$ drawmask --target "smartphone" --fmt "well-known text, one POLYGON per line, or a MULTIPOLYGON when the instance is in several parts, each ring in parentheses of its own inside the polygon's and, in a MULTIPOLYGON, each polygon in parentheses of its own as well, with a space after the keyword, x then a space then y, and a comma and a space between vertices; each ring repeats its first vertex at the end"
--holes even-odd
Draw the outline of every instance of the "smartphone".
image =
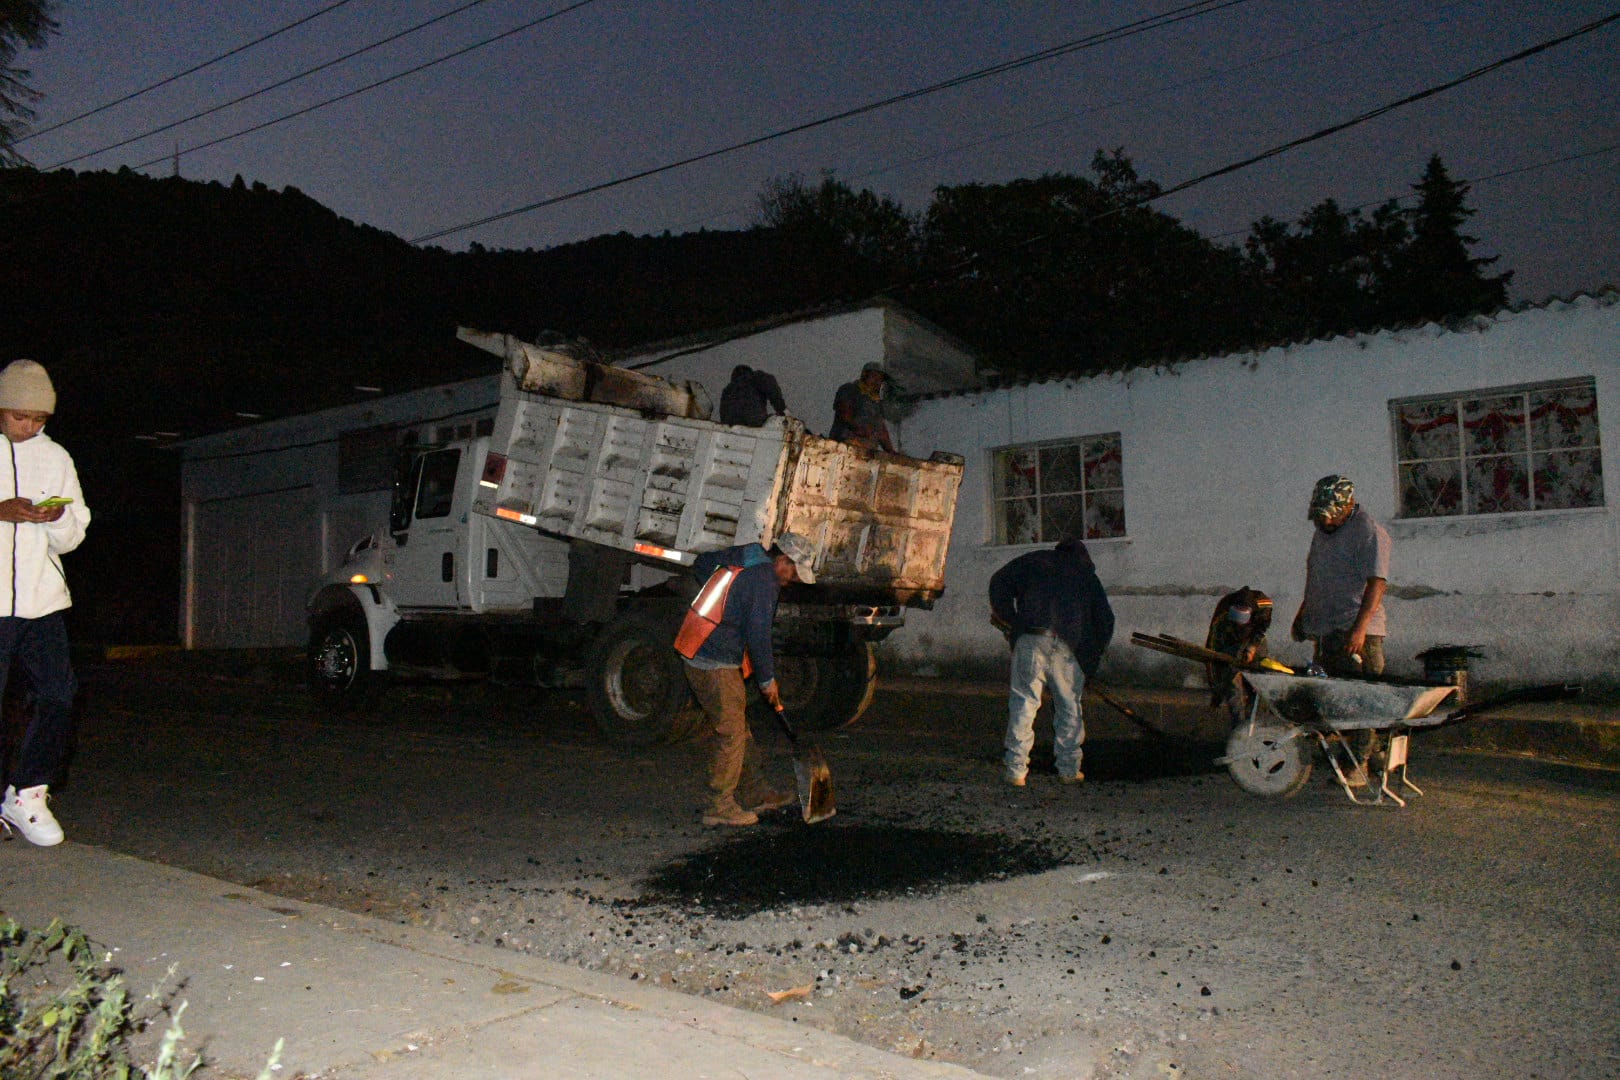
POLYGON ((75 500, 67 497, 55 496, 40 500, 34 504, 36 508, 52 508, 66 505, 71 503, 75 500))

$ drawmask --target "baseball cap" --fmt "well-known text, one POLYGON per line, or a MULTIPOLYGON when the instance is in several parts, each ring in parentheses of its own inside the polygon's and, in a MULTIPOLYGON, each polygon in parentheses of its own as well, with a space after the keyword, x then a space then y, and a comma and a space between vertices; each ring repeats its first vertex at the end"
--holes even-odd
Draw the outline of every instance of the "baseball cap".
POLYGON ((1354 485, 1349 478, 1336 474, 1330 474, 1317 481, 1313 489, 1308 510, 1308 518, 1319 519, 1331 517, 1351 504, 1354 499, 1354 485))
POLYGON ((815 554, 813 547, 808 539, 799 533, 787 532, 776 537, 774 547, 793 561, 797 570, 799 580, 805 584, 815 584, 815 576, 813 565, 815 554))

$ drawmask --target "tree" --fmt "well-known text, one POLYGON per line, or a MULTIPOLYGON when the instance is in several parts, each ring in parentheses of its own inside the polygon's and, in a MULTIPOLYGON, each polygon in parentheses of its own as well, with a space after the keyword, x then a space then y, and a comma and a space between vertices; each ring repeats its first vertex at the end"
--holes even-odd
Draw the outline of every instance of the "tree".
POLYGON ((1464 222, 1476 212, 1465 204, 1469 185, 1452 179, 1438 154, 1431 157, 1420 181, 1413 186, 1419 197, 1416 206, 1405 213, 1411 241, 1391 259, 1383 308, 1393 322, 1442 320, 1498 308, 1505 304, 1512 271, 1490 276, 1483 272, 1498 259, 1471 256, 1470 249, 1479 239, 1461 232, 1464 222))
POLYGON ((13 66, 20 48, 43 48, 49 35, 56 30, 56 23, 49 17, 53 0, 0 0, 0 165, 17 164, 22 161, 13 148, 34 115, 30 106, 41 96, 28 85, 29 70, 13 66))
POLYGON ((897 202, 866 189, 856 191, 827 171, 817 186, 807 186, 799 173, 769 181, 759 199, 762 224, 778 233, 784 247, 784 262, 800 280, 808 301, 862 298, 910 275, 916 264, 918 245, 916 220, 897 202))
POLYGON ((996 367, 1023 372, 1096 371, 1232 346, 1241 340, 1247 321, 1240 254, 1214 244, 1172 218, 1144 205, 1159 189, 1138 176, 1130 160, 1118 150, 1093 156, 1090 178, 1060 173, 998 185, 971 184, 937 189, 923 224, 926 287, 906 296, 907 301, 973 343, 996 367))
POLYGON ((1260 292, 1259 316, 1255 329, 1261 341, 1298 340, 1369 328, 1380 321, 1379 303, 1386 290, 1390 264, 1405 244, 1408 229, 1394 200, 1381 205, 1369 221, 1357 209, 1345 213, 1332 198, 1308 210, 1293 227, 1267 217, 1253 223, 1244 250, 1260 292))

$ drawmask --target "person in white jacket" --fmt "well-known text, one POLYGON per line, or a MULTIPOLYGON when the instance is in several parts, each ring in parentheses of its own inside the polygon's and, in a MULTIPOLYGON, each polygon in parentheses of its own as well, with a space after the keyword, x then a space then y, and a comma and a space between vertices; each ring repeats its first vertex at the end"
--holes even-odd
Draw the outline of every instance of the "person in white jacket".
POLYGON ((72 604, 60 557, 82 543, 90 518, 73 461, 66 450, 43 433, 44 425, 56 409, 56 394, 46 369, 32 360, 16 360, 0 371, 0 530, 0 693, 14 664, 26 674, 36 707, 17 751, 0 800, 0 828, 15 829, 36 846, 60 844, 64 833, 48 806, 49 785, 58 778, 66 759, 77 685, 71 666, 63 611, 72 604))

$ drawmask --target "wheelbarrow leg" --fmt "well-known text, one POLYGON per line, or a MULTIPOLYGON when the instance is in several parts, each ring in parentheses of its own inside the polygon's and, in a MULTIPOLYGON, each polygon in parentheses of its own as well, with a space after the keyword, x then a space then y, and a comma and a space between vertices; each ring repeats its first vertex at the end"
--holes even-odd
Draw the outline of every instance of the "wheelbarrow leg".
POLYGON ((1409 736, 1403 734, 1390 736, 1386 760, 1382 775, 1381 793, 1385 794, 1402 806, 1407 805, 1390 786, 1391 779, 1395 778, 1397 769, 1399 781, 1403 788, 1419 796, 1425 793, 1407 778, 1408 742, 1409 736))
MULTIPOLYGON (((1375 804, 1381 801, 1387 790, 1387 784, 1381 785, 1373 798, 1361 798, 1356 793, 1356 787, 1370 787, 1370 782, 1364 779, 1362 784, 1352 784, 1352 775, 1358 773, 1365 779, 1367 775, 1367 762, 1358 756, 1342 733, 1327 734, 1317 730, 1316 735, 1341 788, 1351 801, 1359 805, 1375 804), (1343 767, 1346 761, 1350 767, 1350 773, 1343 767)), ((1392 792, 1388 792, 1401 806, 1406 805, 1392 792)))

